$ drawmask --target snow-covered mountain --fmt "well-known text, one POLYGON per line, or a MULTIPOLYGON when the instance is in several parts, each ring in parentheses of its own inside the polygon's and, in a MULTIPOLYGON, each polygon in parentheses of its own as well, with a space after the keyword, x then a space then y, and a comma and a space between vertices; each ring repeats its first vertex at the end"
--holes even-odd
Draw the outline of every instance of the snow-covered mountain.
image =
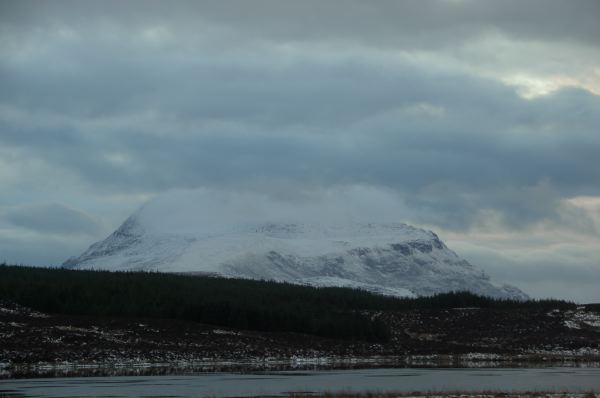
POLYGON ((400 223, 331 222, 330 220, 305 222, 261 221, 256 217, 236 217, 243 205, 226 201, 215 205, 216 209, 199 209, 192 199, 179 197, 161 198, 149 203, 126 220, 117 230, 104 240, 94 244, 80 256, 66 261, 64 267, 81 269, 140 270, 168 272, 217 274, 232 277, 273 280, 318 286, 349 286, 386 294, 401 296, 425 295, 455 290, 468 290, 479 294, 504 298, 527 298, 525 294, 515 287, 495 285, 484 272, 470 264, 448 248, 435 233, 400 223))

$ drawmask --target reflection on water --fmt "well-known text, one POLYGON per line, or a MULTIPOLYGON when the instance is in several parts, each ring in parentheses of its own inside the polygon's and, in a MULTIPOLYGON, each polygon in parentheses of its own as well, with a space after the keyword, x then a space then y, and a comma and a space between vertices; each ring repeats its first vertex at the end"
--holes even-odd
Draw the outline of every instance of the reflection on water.
POLYGON ((39 378, 74 377, 140 376, 196 375, 202 373, 244 373, 274 371, 311 371, 392 368, 424 368, 428 369, 439 368, 545 368, 553 367, 562 368, 600 368, 600 362, 563 361, 559 362, 540 362, 507 360, 501 361, 463 361, 454 357, 438 357, 434 360, 421 360, 409 357, 397 357, 352 358, 348 360, 336 358, 318 358, 314 361, 259 360, 248 362, 238 362, 220 361, 199 363, 187 362, 133 365, 129 364, 115 365, 92 364, 86 365, 57 364, 45 366, 32 366, 0 368, 0 379, 39 378))
POLYGON ((246 373, 205 373, 183 376, 133 376, 4 380, 0 382, 0 397, 125 397, 203 397, 207 396, 230 397, 269 395, 282 395, 294 392, 314 392, 339 391, 356 392, 377 391, 381 392, 446 391, 481 391, 486 390, 512 392, 539 391, 558 392, 562 391, 581 392, 600 390, 600 368, 484 369, 385 369, 340 370, 332 371, 269 371, 246 373))

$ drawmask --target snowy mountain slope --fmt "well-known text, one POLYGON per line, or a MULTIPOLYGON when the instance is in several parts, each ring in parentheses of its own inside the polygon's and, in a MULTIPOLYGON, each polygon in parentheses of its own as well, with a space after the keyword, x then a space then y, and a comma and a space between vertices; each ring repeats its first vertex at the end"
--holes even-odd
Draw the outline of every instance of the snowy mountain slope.
MULTIPOLYGON (((152 202, 127 219, 116 231, 103 241, 94 244, 80 256, 66 261, 63 267, 83 269, 136 270, 217 274, 232 277, 273 280, 318 286, 347 286, 398 296, 425 295, 454 290, 464 290, 495 297, 526 298, 525 294, 512 286, 496 286, 483 272, 459 257, 444 244, 435 233, 398 223, 324 222, 266 222, 247 217, 238 223, 235 217, 219 223, 219 217, 195 206, 182 206, 180 199, 171 199, 152 202)), ((231 210, 231 203, 222 206, 231 210)))

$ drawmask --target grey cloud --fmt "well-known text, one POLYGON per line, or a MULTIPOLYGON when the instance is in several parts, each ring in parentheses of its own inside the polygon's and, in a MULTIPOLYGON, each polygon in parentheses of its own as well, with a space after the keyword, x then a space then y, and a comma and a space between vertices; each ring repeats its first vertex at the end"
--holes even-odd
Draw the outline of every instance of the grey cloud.
POLYGON ((1 216, 12 225, 28 229, 34 232, 63 235, 78 235, 82 234, 93 236, 97 234, 103 230, 101 224, 92 217, 80 211, 68 208, 62 205, 56 204, 43 204, 24 206, 5 210, 1 216))
POLYGON ((595 245, 588 246, 582 245, 575 248, 570 247, 568 242, 553 242, 551 238, 548 242, 540 241, 537 248, 530 247, 526 244, 518 245, 509 248, 487 248, 482 245, 470 245, 464 246, 450 242, 450 245, 469 261, 482 267, 496 281, 516 285, 535 298, 560 298, 582 303, 598 302, 597 283, 600 278, 600 267, 598 267, 598 251, 595 245), (549 250, 545 248, 546 243, 550 246, 549 250))
MULTIPOLYGON (((37 90, 26 97, 21 117, 4 117, 2 143, 31 151, 55 166, 78 172, 83 180, 100 189, 151 191, 202 186, 248 186, 260 180, 291 181, 313 187, 349 184, 363 184, 392 187, 424 215, 418 220, 456 228, 467 228, 476 220, 479 209, 492 208, 504 213, 508 224, 519 227, 546 217, 556 217, 561 198, 576 193, 597 194, 600 178, 597 154, 600 150, 600 141, 595 133, 600 113, 600 98, 582 90, 566 89, 540 99, 524 100, 502 84, 460 73, 448 73, 401 64, 384 71, 371 63, 352 61, 332 64, 316 61, 283 67, 279 64, 244 67, 242 59, 221 71, 218 60, 190 69, 173 66, 164 70, 170 78, 149 83, 131 68, 98 76, 99 81, 110 81, 113 74, 130 83, 90 95, 86 88, 72 97, 54 89, 35 87, 55 96, 56 106, 40 102, 37 90), (104 112, 65 114, 62 105, 72 100, 85 104, 88 109, 102 109, 107 102, 112 108, 104 112), (156 95, 145 97, 135 90, 143 86, 156 95), (63 115, 54 122, 43 122, 50 115, 63 115), (113 161, 116 153, 124 162, 113 161)), ((1 96, 7 104, 17 102, 6 92, 1 96)), ((53 84, 69 80, 67 73, 53 84)))
POLYGON ((88 235, 85 239, 74 239, 72 235, 65 239, 60 239, 50 236, 23 237, 17 235, 13 236, 0 236, 0 263, 45 266, 60 266, 70 254, 83 252, 90 244, 88 235))
POLYGON ((308 40, 317 41, 329 40, 345 42, 361 42, 371 46, 382 46, 437 47, 469 38, 487 31, 499 31, 522 39, 559 41, 563 40, 578 41, 595 45, 600 32, 597 22, 600 7, 595 0, 568 2, 558 0, 502 1, 472 1, 416 0, 400 2, 389 0, 367 3, 360 1, 345 1, 341 7, 338 1, 311 0, 302 2, 273 0, 245 1, 178 1, 166 3, 158 1, 106 1, 101 4, 90 1, 65 1, 45 2, 20 0, 2 2, 2 21, 6 24, 53 24, 61 26, 71 23, 83 27, 102 22, 108 28, 116 24, 134 27, 153 25, 164 25, 178 28, 189 36, 207 24, 243 33, 240 38, 283 42, 308 40))

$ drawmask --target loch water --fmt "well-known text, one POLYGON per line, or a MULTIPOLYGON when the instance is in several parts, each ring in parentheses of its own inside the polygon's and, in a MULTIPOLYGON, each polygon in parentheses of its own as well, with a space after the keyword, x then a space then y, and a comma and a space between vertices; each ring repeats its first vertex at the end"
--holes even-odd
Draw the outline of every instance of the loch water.
POLYGON ((287 395, 293 393, 348 392, 416 392, 455 391, 476 392, 480 391, 521 392, 541 391, 548 392, 579 392, 600 391, 600 368, 437 368, 433 369, 415 368, 388 368, 382 369, 321 370, 317 371, 273 371, 242 373, 202 373, 185 375, 47 378, 0 380, 0 397, 60 397, 64 398, 77 397, 231 397, 287 395))

